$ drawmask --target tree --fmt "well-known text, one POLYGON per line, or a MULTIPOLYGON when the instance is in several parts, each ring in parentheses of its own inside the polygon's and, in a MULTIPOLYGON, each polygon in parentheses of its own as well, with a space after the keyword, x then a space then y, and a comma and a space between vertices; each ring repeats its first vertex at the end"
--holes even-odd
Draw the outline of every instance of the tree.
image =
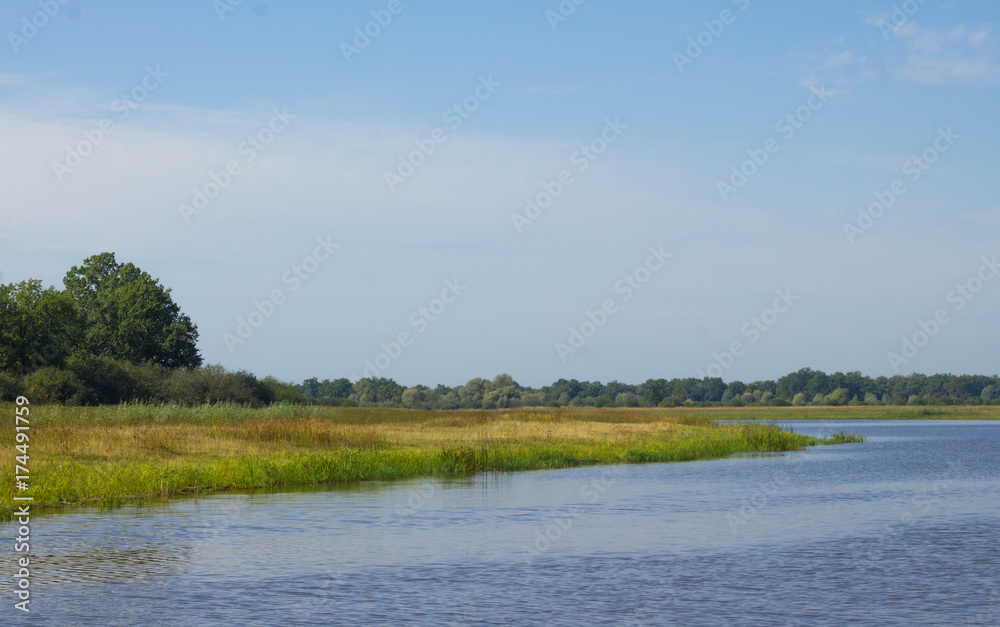
POLYGON ((484 384, 485 392, 483 395, 482 406, 486 409, 501 409, 518 406, 520 405, 520 387, 509 374, 499 374, 491 381, 484 384))
POLYGON ((481 408, 485 391, 485 387, 483 379, 477 377, 470 380, 463 386, 459 389, 459 397, 463 406, 467 408, 481 408))
POLYGON ((80 339, 80 320, 74 303, 67 295, 51 287, 43 289, 39 280, 29 280, 0 286, 0 371, 22 375, 42 367, 62 365, 80 339))
POLYGON ((134 362, 153 362, 171 368, 179 367, 194 368, 203 363, 196 346, 198 336, 197 328, 170 297, 171 289, 165 289, 158 281, 131 263, 119 264, 112 253, 103 253, 87 258, 81 267, 73 266, 64 279, 65 290, 74 301, 84 321, 81 349, 88 354, 103 355, 134 362))

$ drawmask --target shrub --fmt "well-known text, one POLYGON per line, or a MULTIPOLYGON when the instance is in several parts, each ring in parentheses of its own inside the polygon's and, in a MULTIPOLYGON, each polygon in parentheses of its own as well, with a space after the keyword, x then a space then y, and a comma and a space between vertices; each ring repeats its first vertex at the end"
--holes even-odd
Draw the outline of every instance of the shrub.
POLYGON ((172 402, 167 393, 167 381, 173 372, 165 367, 151 362, 136 364, 129 362, 120 362, 123 369, 127 371, 133 382, 132 401, 147 402, 172 402))
POLYGON ((804 393, 800 392, 800 393, 795 394, 792 400, 792 406, 802 406, 806 405, 806 397, 804 393))
POLYGON ((837 406, 845 405, 848 401, 847 395, 848 393, 846 389, 842 388, 838 388, 826 396, 824 401, 826 405, 837 406))
POLYGON ((622 407, 639 407, 639 398, 636 394, 629 392, 622 392, 617 395, 615 402, 616 405, 622 407))
POLYGON ((96 396, 72 371, 51 367, 47 367, 30 374, 25 378, 24 386, 27 396, 32 402, 40 404, 55 403, 74 405, 82 405, 95 404, 96 396))
POLYGON ((245 371, 229 372, 219 365, 213 365, 194 369, 175 370, 166 382, 165 392, 171 402, 186 405, 211 404, 227 402, 245 406, 258 407, 271 403, 274 399, 271 391, 251 374, 245 371))
POLYGON ((133 400, 136 395, 136 383, 131 374, 124 366, 122 362, 106 356, 76 356, 67 361, 66 369, 70 371, 93 393, 95 402, 99 404, 116 404, 133 400))
POLYGON ((23 382, 20 377, 8 373, 0 372, 0 401, 14 401, 19 396, 23 394, 24 390, 23 382))
MULTIPOLYGON (((534 393, 526 393, 522 395, 522 404, 526 407, 544 406, 544 395, 536 392, 534 393)), ((449 395, 444 398, 448 400, 449 395)), ((451 407, 443 407, 450 409, 451 407)))
POLYGON ((299 386, 289 383, 282 382, 274 377, 269 376, 261 380, 261 384, 269 391, 271 396, 275 402, 297 404, 306 404, 310 401, 300 391, 299 386))

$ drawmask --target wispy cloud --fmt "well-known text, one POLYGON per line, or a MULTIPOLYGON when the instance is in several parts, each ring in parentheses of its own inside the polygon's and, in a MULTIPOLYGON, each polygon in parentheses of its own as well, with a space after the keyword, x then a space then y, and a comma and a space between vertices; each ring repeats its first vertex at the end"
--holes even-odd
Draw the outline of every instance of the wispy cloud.
POLYGON ((843 65, 848 63, 852 60, 853 54, 851 51, 845 51, 828 57, 825 64, 828 67, 834 67, 843 65))
POLYGON ((908 55, 904 64, 891 70, 891 74, 895 79, 927 84, 971 84, 1000 85, 1000 51, 996 45, 996 39, 991 25, 985 25, 975 28, 960 26, 947 30, 925 29, 912 22, 907 22, 893 31, 893 38, 906 44, 908 55))
POLYGON ((9 73, 0 73, 0 86, 18 85, 27 82, 27 77, 19 74, 9 73))
POLYGON ((523 89, 523 93, 531 95, 563 95, 572 93, 576 93, 582 90, 582 87, 575 85, 543 85, 539 86, 527 87, 523 89))
POLYGON ((1000 226, 1000 208, 981 212, 970 215, 971 220, 974 222, 991 226, 1000 226))

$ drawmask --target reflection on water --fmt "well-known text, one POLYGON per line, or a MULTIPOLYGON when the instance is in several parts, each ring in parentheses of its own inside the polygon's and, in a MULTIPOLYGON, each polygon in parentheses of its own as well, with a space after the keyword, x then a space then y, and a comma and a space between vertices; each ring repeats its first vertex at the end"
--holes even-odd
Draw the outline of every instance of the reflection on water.
MULTIPOLYGON (((867 444, 816 448, 800 453, 701 462, 560 470, 253 495, 227 495, 114 512, 74 511, 34 521, 35 588, 32 623, 75 625, 348 624, 844 624, 1000 624, 1000 423, 880 422, 834 425, 868 435, 867 444)), ((831 425, 802 422, 790 424, 797 431, 820 436, 831 425)), ((5 602, 3 624, 23 621, 5 602)), ((1 593, 13 599, 8 578, 1 593)))

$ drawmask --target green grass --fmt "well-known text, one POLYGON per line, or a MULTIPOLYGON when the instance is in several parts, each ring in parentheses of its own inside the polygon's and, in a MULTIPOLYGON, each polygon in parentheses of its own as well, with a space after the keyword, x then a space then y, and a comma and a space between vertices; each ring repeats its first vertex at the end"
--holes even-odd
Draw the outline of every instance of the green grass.
POLYGON ((1000 420, 1000 405, 984 406, 891 406, 809 406, 769 407, 765 406, 741 407, 679 408, 666 411, 695 415, 702 415, 715 420, 751 420, 774 421, 801 420, 1000 420))
POLYGON ((819 442, 817 443, 827 445, 853 443, 862 443, 866 442, 866 437, 862 435, 853 432, 839 431, 817 441, 819 442))
MULTIPOLYGON (((824 441, 780 429, 776 424, 749 421, 745 407, 731 415, 743 420, 719 425, 711 419, 728 417, 705 411, 622 409, 522 409, 503 411, 417 411, 397 409, 278 406, 256 409, 227 405, 197 407, 124 405, 94 408, 41 406, 31 407, 30 453, 31 489, 35 509, 88 505, 111 507, 209 492, 346 484, 366 481, 559 468, 598 464, 668 462, 719 458, 741 453, 795 451, 814 444, 856 441, 858 436, 840 434, 824 441)), ((0 430, 0 449, 9 463, 0 479, 0 518, 9 519, 13 508, 14 428, 0 430)), ((14 405, 0 405, 0 411, 13 416, 14 405)))

